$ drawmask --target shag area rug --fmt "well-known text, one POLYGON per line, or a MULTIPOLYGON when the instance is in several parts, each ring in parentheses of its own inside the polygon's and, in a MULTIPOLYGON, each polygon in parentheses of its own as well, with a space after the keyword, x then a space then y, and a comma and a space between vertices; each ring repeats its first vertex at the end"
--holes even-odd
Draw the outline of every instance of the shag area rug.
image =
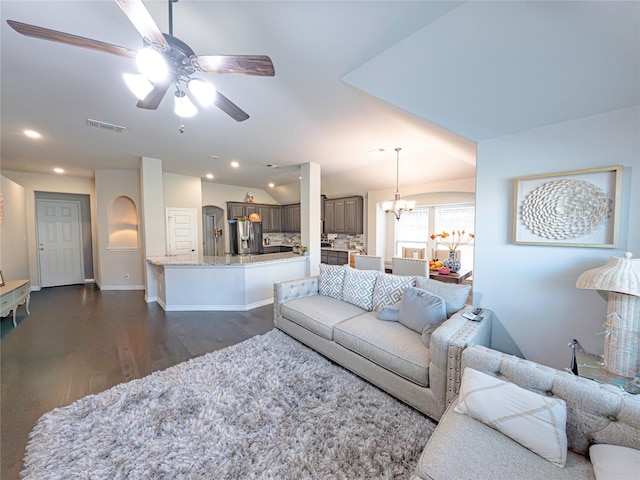
POLYGON ((186 362, 137 380, 118 385, 102 393, 85 397, 66 407, 53 410, 41 417, 31 433, 21 479, 248 479, 372 479, 409 478, 424 447, 435 426, 433 421, 330 361, 278 330, 273 330, 236 345, 186 362))

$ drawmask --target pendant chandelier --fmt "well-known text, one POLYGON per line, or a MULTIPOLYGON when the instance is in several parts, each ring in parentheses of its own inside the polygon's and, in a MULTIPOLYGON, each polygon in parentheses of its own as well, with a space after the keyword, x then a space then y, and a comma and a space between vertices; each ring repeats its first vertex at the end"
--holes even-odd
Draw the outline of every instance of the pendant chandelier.
POLYGON ((399 153, 402 148, 395 148, 397 155, 397 165, 396 186, 396 190, 393 201, 388 201, 382 202, 382 207, 385 213, 393 213, 398 221, 403 211, 411 211, 415 206, 416 201, 408 201, 400 199, 399 187, 399 153))

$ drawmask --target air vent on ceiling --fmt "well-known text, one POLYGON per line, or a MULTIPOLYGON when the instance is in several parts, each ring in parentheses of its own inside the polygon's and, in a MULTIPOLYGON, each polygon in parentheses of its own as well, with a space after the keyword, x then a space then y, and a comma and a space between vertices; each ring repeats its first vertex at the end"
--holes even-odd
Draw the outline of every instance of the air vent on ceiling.
POLYGON ((91 119, 87 119, 87 125, 91 127, 99 128, 108 130, 112 131, 116 133, 123 133, 128 127, 121 126, 100 121, 91 119))

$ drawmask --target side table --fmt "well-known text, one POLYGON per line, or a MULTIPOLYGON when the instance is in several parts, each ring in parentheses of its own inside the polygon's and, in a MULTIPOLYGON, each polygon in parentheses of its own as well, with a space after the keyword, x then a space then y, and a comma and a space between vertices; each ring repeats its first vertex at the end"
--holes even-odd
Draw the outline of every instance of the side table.
POLYGON ((633 379, 616 375, 605 370, 604 365, 603 357, 595 355, 585 352, 577 339, 573 339, 569 344, 572 349, 571 367, 568 370, 573 374, 603 383, 614 385, 631 394, 640 394, 640 376, 633 379))
POLYGON ((13 312, 13 324, 15 328, 17 326, 16 319, 16 311, 18 306, 26 303, 26 310, 27 314, 30 314, 29 310, 30 292, 30 284, 29 280, 8 280, 0 289, 0 316, 5 316, 10 313, 13 312))

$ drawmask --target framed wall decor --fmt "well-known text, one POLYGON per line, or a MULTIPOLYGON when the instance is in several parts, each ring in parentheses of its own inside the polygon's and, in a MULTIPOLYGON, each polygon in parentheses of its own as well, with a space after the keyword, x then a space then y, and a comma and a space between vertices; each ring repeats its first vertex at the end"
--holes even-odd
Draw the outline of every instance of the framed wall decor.
POLYGON ((623 166, 618 166, 606 167, 516 178, 514 184, 514 200, 513 243, 523 245, 543 245, 604 248, 616 248, 618 244, 622 178, 623 166))
POLYGON ((0 287, 5 285, 5 282, 4 277, 1 270, 0 271, 0 287))

